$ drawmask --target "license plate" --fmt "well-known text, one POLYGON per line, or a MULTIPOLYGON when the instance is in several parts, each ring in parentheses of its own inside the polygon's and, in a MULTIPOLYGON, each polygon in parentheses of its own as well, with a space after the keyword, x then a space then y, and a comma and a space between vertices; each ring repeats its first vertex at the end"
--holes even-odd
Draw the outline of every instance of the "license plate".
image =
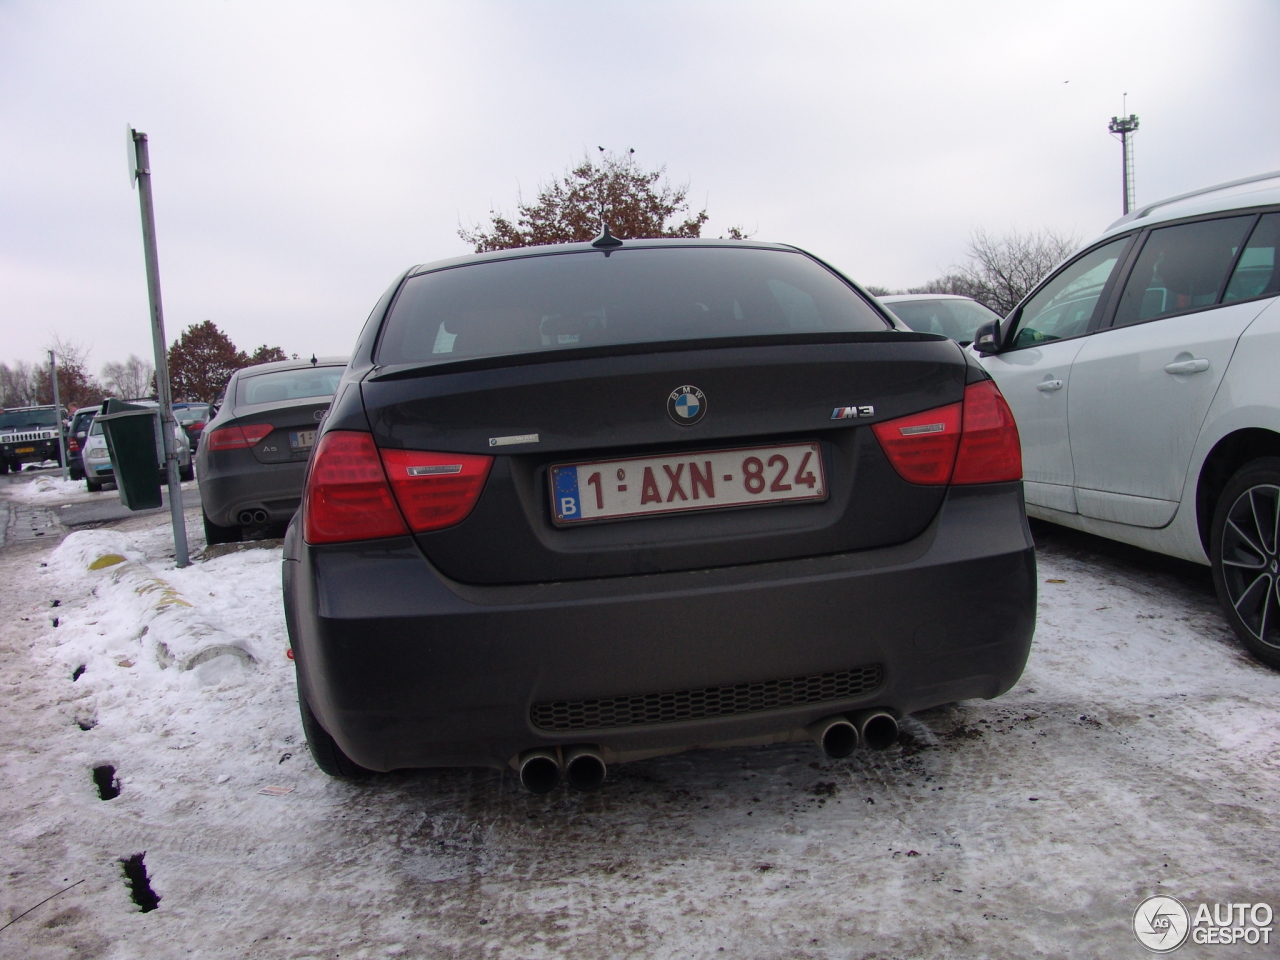
POLYGON ((310 449, 314 444, 316 434, 315 430, 290 432, 290 447, 294 450, 299 450, 310 449))
POLYGON ((808 443, 558 465, 550 469, 553 514, 557 524, 561 524, 763 504, 826 500, 827 492, 819 443, 808 443))
POLYGON ((31 453, 35 452, 35 446, 28 446, 26 447, 20 447, 16 448, 16 452, 20 454, 31 453))

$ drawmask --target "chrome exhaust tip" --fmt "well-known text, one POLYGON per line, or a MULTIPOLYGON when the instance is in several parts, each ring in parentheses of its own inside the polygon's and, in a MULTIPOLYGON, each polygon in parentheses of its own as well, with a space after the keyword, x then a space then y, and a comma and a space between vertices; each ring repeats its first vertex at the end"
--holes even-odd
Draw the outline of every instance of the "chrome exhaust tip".
POLYGON ((594 747, 583 746, 571 748, 565 751, 565 770, 567 783, 576 790, 587 792, 598 790, 604 783, 607 775, 607 767, 599 752, 594 747))
POLYGON ((551 792, 560 780, 560 767, 554 752, 547 750, 531 750, 520 756, 519 764, 519 776, 522 786, 533 794, 545 794, 551 792))
POLYGON ((247 510, 242 510, 238 516, 239 522, 243 525, 249 525, 253 523, 254 517, 253 511, 247 510))
POLYGON ((264 524, 268 522, 268 515, 265 510, 260 509, 253 512, 253 522, 260 524, 264 524))
POLYGON ((843 759, 851 755, 859 744, 859 734, 857 729, 849 719, 843 716, 832 716, 810 725, 808 729, 811 735, 820 745, 826 757, 834 759, 843 759))
POLYGON ((899 734, 899 725, 892 713, 883 709, 872 709, 853 715, 861 741, 866 747, 877 750, 887 749, 895 743, 899 734))

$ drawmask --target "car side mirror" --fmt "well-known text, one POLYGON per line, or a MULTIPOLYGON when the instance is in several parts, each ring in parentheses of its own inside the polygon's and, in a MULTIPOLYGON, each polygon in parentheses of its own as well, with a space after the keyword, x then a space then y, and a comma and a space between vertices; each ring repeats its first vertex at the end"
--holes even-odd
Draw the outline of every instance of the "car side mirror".
POLYGON ((975 332, 973 344, 974 350, 981 356, 987 356, 999 352, 999 338, 1000 332, 999 321, 992 320, 978 328, 975 332))

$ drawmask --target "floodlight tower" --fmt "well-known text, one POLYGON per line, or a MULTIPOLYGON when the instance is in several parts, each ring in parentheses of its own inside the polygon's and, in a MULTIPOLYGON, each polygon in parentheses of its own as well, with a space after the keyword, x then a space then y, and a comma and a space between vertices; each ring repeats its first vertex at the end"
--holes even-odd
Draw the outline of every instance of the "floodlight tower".
POLYGON ((1139 119, 1134 113, 1124 117, 1112 117, 1109 124, 1109 132, 1120 137, 1122 145, 1122 169, 1123 213, 1127 215, 1135 202, 1134 192, 1132 138, 1139 126, 1139 119))

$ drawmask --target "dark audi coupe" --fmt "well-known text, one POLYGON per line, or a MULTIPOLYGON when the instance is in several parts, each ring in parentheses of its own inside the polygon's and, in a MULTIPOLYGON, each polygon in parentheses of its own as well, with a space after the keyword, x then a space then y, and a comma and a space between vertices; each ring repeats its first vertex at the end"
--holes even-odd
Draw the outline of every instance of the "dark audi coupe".
POLYGON ((1019 441, 1013 418, 996 386, 954 341, 905 329, 838 271, 795 247, 744 241, 618 241, 605 233, 595 242, 473 255, 411 268, 385 293, 362 332, 310 457, 303 502, 286 535, 283 569, 285 606, 307 740, 318 766, 337 777, 421 766, 511 766, 530 790, 599 787, 610 764, 702 746, 764 744, 813 738, 832 757, 893 743, 902 716, 959 699, 998 697, 1018 680, 1029 652, 1036 602, 1034 550, 1024 512, 1019 441))

